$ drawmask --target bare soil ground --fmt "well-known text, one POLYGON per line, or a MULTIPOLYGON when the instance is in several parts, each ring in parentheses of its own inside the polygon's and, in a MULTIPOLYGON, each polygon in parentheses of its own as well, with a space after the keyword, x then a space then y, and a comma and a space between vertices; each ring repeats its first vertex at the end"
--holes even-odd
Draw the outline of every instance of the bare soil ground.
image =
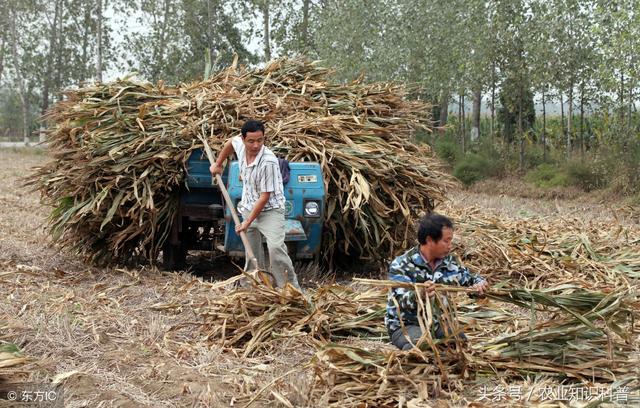
MULTIPOLYGON (((0 367, 0 382, 55 382, 63 384, 66 407, 128 407, 239 406, 236 396, 269 393, 271 386, 277 383, 277 389, 286 391, 288 402, 294 406, 315 406, 308 398, 310 382, 303 368, 313 354, 313 349, 292 339, 283 340, 280 348, 274 349, 267 355, 255 358, 243 358, 232 351, 214 348, 194 327, 200 324, 195 308, 208 303, 213 292, 210 277, 222 279, 231 273, 228 268, 219 277, 214 273, 168 273, 145 267, 136 269, 96 268, 52 246, 43 226, 49 210, 40 204, 38 195, 21 186, 19 179, 48 158, 39 150, 0 150, 0 327, 0 341, 16 344, 29 359, 26 364, 8 371, 0 367)), ((599 197, 582 195, 571 198, 549 199, 514 197, 487 187, 483 190, 453 192, 448 206, 481 208, 500 217, 529 218, 562 217, 619 221, 627 225, 638 225, 638 213, 613 200, 606 202, 599 197)), ((9 402, 0 400, 0 407, 11 406, 9 402)), ((258 400, 251 406, 268 406, 258 400)))
POLYGON ((480 182, 467 189, 461 189, 450 193, 449 197, 454 206, 476 207, 500 217, 520 219, 565 219, 578 218, 584 221, 597 221, 618 222, 625 226, 638 226, 640 222, 640 216, 637 209, 625 203, 624 197, 615 196, 605 191, 597 191, 586 193, 576 188, 564 188, 544 189, 535 187, 518 178, 510 178, 499 180, 492 179, 480 182))
MULTIPOLYGON (((244 393, 270 381, 290 368, 308 361, 309 349, 296 350, 296 343, 284 344, 282 350, 276 350, 267 357, 250 359, 225 354, 207 345, 193 329, 193 305, 206 304, 210 290, 203 278, 187 273, 167 273, 145 267, 136 270, 95 268, 51 246, 43 225, 49 211, 40 204, 38 195, 22 187, 19 179, 27 174, 30 168, 47 160, 39 151, 0 151, 0 278, 0 340, 16 344, 31 361, 18 370, 0 371, 0 382, 48 382, 63 381, 66 407, 119 407, 230 406, 235 392, 244 393), (177 310, 166 307, 183 302, 186 307, 177 310)), ((229 277, 228 264, 219 278, 229 277)), ((0 406, 11 406, 9 402, 0 400, 0 406)))

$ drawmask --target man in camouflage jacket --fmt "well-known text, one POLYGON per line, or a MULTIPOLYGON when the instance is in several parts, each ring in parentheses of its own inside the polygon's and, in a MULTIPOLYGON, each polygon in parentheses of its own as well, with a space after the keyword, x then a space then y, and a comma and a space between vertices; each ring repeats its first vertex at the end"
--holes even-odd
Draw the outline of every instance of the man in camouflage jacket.
MULTIPOLYGON (((463 286, 473 286, 481 296, 488 287, 488 283, 484 278, 459 265, 450 253, 453 236, 453 223, 447 217, 437 214, 429 214, 420 221, 418 232, 418 245, 397 258, 390 264, 388 278, 395 281, 413 283, 426 283, 425 294, 431 296, 435 293, 435 284, 457 284, 463 286)), ((402 350, 410 350, 416 343, 422 334, 418 321, 416 295, 415 290, 402 288, 392 288, 389 293, 385 323, 392 343, 402 350), (402 325, 407 332, 403 332, 402 325)), ((445 334, 440 326, 436 316, 430 329, 436 338, 444 338, 445 334)))

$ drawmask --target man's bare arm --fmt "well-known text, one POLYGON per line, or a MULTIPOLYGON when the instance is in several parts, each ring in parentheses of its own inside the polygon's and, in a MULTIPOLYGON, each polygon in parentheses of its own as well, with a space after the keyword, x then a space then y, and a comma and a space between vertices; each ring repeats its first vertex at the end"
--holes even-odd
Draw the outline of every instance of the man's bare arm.
POLYGON ((213 175, 218 174, 222 174, 224 168, 223 165, 225 161, 233 151, 233 146, 229 138, 225 143, 216 160, 216 163, 210 166, 210 171, 213 175))
POLYGON ((246 230, 250 225, 259 215, 262 211, 268 202, 271 192, 262 192, 259 198, 256 202, 251 212, 247 218, 238 226, 236 226, 236 232, 246 231, 246 230))

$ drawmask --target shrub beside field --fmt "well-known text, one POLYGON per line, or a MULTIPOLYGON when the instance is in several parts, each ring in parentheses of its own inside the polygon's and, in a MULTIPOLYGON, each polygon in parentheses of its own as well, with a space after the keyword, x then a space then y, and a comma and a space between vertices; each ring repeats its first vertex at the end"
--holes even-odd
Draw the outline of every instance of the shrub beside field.
POLYGON ((574 155, 569 160, 561 149, 548 147, 545 155, 541 145, 528 140, 525 144, 524 160, 521 166, 518 148, 515 144, 505 144, 498 138, 492 138, 487 135, 475 144, 467 142, 466 151, 462 150, 459 138, 451 130, 444 133, 427 136, 420 139, 431 145, 438 157, 448 164, 454 176, 468 186, 483 180, 495 178, 514 177, 521 178, 530 185, 543 190, 563 188, 576 188, 586 192, 601 190, 608 190, 613 194, 631 197, 640 193, 640 140, 633 139, 624 145, 615 145, 605 146, 574 155))

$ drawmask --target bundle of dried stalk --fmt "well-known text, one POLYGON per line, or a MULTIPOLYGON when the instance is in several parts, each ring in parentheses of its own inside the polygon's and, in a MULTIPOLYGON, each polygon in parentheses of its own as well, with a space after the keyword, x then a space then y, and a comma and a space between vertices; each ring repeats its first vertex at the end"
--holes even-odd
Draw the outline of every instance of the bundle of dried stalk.
POLYGON ((570 287, 558 287, 542 291, 514 290, 505 293, 487 294, 490 298, 519 305, 532 311, 529 326, 514 332, 507 330, 500 336, 482 347, 487 353, 474 360, 476 370, 488 370, 503 369, 523 374, 533 372, 538 372, 581 380, 598 379, 610 382, 632 375, 640 360, 634 354, 633 324, 640 304, 637 294, 622 290, 609 293, 589 291, 570 287), (538 318, 538 313, 553 311, 547 318, 538 318))
POLYGON ((378 291, 358 293, 347 287, 341 286, 326 286, 319 289, 309 298, 288 284, 282 291, 269 286, 250 281, 250 286, 238 288, 199 307, 196 311, 203 319, 202 332, 210 340, 220 343, 222 347, 242 348, 245 356, 267 353, 273 347, 278 345, 278 339, 300 336, 305 341, 325 343, 329 341, 348 336, 372 337, 381 338, 384 333, 384 327, 380 324, 383 318, 382 297, 378 291))
MULTIPOLYGON (((311 363, 316 373, 314 390, 327 404, 337 406, 363 404, 394 405, 400 403, 400 396, 405 399, 434 397, 444 385, 459 392, 477 376, 501 374, 501 378, 517 379, 528 376, 553 376, 589 384, 595 382, 613 384, 623 381, 632 391, 640 388, 637 375, 638 357, 633 330, 634 318, 640 305, 637 294, 632 291, 621 290, 606 292, 587 291, 569 284, 540 291, 520 289, 492 290, 486 295, 492 300, 517 306, 530 313, 528 326, 517 328, 512 315, 505 317, 496 306, 486 306, 484 311, 464 309, 456 312, 456 301, 442 301, 445 292, 466 292, 467 288, 438 286, 434 300, 442 312, 440 320, 446 332, 455 333, 464 330, 470 342, 462 346, 453 335, 449 341, 456 340, 455 347, 444 347, 447 341, 434 340, 430 332, 423 329, 424 336, 409 353, 384 350, 368 350, 346 345, 329 345, 320 349, 311 363), (471 318, 481 325, 495 323, 502 325, 500 336, 486 335, 481 331, 469 330, 465 325, 471 318), (421 359, 415 363, 416 355, 421 359)), ((418 317, 421 326, 427 327, 431 319, 429 299, 425 298, 419 302, 418 317)), ((404 286, 416 288, 417 285, 386 281, 359 279, 357 283, 381 287, 404 286)))
MULTIPOLYGON (((373 351, 349 345, 327 344, 316 353, 311 362, 315 377, 312 400, 318 402, 318 406, 340 407, 349 406, 369 406, 394 407, 413 398, 428 399, 443 393, 441 375, 432 355, 416 349, 410 352, 390 351, 373 351)), ((461 390, 463 375, 459 358, 460 354, 451 349, 442 349, 441 358, 447 373, 447 388, 461 390)))
POLYGON ((23 356, 18 347, 13 344, 12 343, 0 343, 0 368, 10 367, 15 366, 22 364, 27 361, 27 358, 23 356))
POLYGON ((281 59, 270 63, 263 69, 251 70, 232 66, 205 81, 173 88, 136 82, 129 79, 67 91, 64 100, 56 104, 46 116, 52 161, 35 172, 28 180, 51 206, 50 229, 59 244, 71 248, 95 261, 120 261, 138 255, 153 261, 166 237, 176 206, 176 193, 185 179, 185 163, 191 151, 202 146, 196 135, 203 135, 216 151, 226 139, 237 134, 245 119, 254 118, 266 121, 268 143, 275 151, 293 161, 316 161, 322 165, 327 196, 324 249, 328 256, 335 249, 375 260, 387 257, 414 239, 412 219, 442 199, 453 179, 444 173, 428 146, 411 142, 415 129, 430 130, 430 106, 424 102, 408 99, 408 90, 400 84, 354 82, 341 85, 330 81, 331 71, 309 61, 281 59))
POLYGON ((585 223, 575 219, 557 219, 547 220, 531 219, 521 220, 505 219, 489 214, 478 208, 465 208, 464 211, 450 207, 443 210, 456 221, 457 236, 463 237, 456 250, 467 266, 494 281, 504 280, 531 288, 536 288, 568 282, 599 290, 606 288, 610 290, 616 287, 629 288, 631 280, 640 278, 640 236, 637 231, 620 225, 585 223))
POLYGON ((315 383, 313 389, 316 393, 315 398, 328 406, 395 406, 400 402, 398 397, 409 398, 427 398, 441 392, 443 383, 449 388, 458 388, 461 384, 460 380, 466 377, 467 359, 459 334, 461 330, 456 315, 455 305, 448 302, 444 294, 436 293, 432 301, 427 297, 423 298, 418 295, 418 320, 424 334, 410 352, 390 351, 371 351, 351 346, 331 344, 321 347, 310 363, 315 373, 315 383), (433 319, 433 310, 438 310, 438 319, 448 337, 444 339, 434 339, 430 329, 433 319))
POLYGON ((31 370, 23 370, 22 368, 29 360, 29 358, 25 356, 15 344, 7 343, 0 341, 0 384, 5 382, 8 383, 24 381, 24 376, 31 370))

